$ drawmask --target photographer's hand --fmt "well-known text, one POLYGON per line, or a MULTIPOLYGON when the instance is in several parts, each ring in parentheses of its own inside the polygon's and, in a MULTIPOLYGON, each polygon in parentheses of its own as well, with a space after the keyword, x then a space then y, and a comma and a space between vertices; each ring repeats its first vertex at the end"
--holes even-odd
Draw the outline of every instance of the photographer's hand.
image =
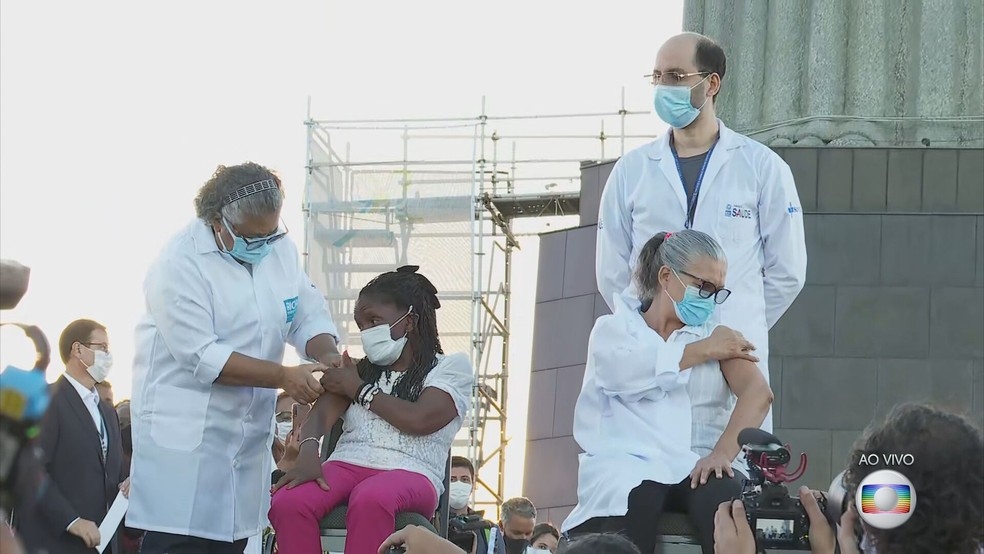
POLYGON ((812 554, 834 554, 836 545, 834 533, 818 503, 817 498, 821 493, 811 490, 805 486, 799 488, 799 498, 809 519, 809 529, 808 533, 812 554))
POLYGON ((378 554, 386 554, 390 548, 402 546, 407 554, 461 554, 462 550, 458 547, 428 530, 414 525, 410 525, 392 535, 379 547, 378 554))
POLYGON ((859 539, 855 534, 855 530, 858 518, 858 514, 855 505, 852 503, 842 516, 840 522, 837 538, 841 554, 862 554, 859 548, 859 539))
POLYGON ((755 538, 748 524, 743 504, 740 500, 721 503, 715 515, 714 522, 714 544, 715 554, 756 554, 755 538))

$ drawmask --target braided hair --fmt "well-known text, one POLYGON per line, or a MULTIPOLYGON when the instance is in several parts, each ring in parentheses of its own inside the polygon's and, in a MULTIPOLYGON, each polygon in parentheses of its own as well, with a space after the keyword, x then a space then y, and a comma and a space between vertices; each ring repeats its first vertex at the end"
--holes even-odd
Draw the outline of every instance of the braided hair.
MULTIPOLYGON (((444 354, 440 341, 436 321, 436 309, 440 308, 436 287, 422 274, 416 273, 420 266, 403 266, 392 272, 383 273, 369 282, 359 293, 359 297, 371 297, 385 303, 389 303, 406 310, 413 306, 413 312, 407 316, 415 318, 415 333, 407 343, 412 347, 413 356, 409 367, 394 387, 393 394, 402 399, 415 402, 422 392, 425 377, 437 363, 437 354, 444 354)), ((370 383, 376 383, 387 368, 375 365, 366 357, 357 362, 357 368, 361 378, 370 383)))

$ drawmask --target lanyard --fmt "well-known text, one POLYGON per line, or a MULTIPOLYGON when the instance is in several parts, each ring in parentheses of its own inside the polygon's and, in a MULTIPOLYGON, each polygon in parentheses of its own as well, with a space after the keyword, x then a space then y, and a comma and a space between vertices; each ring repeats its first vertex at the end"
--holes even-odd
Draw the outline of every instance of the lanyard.
MULTIPOLYGON (((703 178, 707 168, 713 151, 717 143, 716 141, 709 149, 706 154, 699 173, 695 182, 693 192, 688 200, 685 224, 685 229, 691 229, 696 212, 696 207, 703 178)), ((671 148, 676 166, 682 185, 686 192, 684 175, 680 163, 679 157, 674 147, 671 148)))

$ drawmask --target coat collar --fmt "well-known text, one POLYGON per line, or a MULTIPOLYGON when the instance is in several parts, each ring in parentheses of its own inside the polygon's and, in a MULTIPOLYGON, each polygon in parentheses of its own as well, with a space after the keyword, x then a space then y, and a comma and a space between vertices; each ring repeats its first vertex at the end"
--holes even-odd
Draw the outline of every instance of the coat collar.
MULTIPOLYGON (((720 138, 713 152, 717 154, 721 151, 732 151, 743 146, 744 137, 729 128, 719 119, 718 120, 720 138)), ((659 138, 651 143, 647 153, 649 158, 658 162, 667 157, 673 166, 673 157, 670 145, 671 132, 668 131, 659 138)))
MULTIPOLYGON (((656 162, 666 180, 670 185, 685 214, 687 213, 689 199, 687 198, 670 144, 670 131, 652 143, 648 150, 648 157, 656 162)), ((711 186, 722 169, 729 161, 735 150, 743 146, 745 138, 741 135, 729 129, 722 121, 718 119, 720 137, 711 154, 702 183, 702 189, 711 186)), ((697 201, 697 211, 699 212, 702 204, 707 195, 699 193, 697 201)), ((681 229, 685 222, 681 221, 681 229)))
POLYGON ((190 225, 190 234, 195 247, 196 252, 200 254, 206 254, 219 251, 219 249, 215 239, 215 235, 210 225, 204 222, 200 219, 196 218, 190 225))
MULTIPOLYGON (((655 333, 648 325, 642 315, 641 311, 642 304, 634 290, 635 286, 631 286, 621 294, 616 296, 616 300, 614 314, 618 317, 630 323, 630 328, 644 328, 655 333)), ((693 326, 685 325, 671 335, 671 340, 666 342, 673 342, 673 336, 677 334, 688 334, 693 335, 699 338, 706 336, 706 331, 705 326, 693 326)))
MULTIPOLYGON (((86 433, 90 434, 90 439, 95 446, 95 452, 101 464, 105 465, 106 460, 103 458, 100 445, 100 437, 99 432, 89 410, 85 405, 83 400, 76 388, 69 380, 66 375, 62 375, 56 383, 59 388, 60 393, 66 396, 66 400, 69 404, 83 427, 87 429, 86 433)), ((109 433, 109 427, 106 421, 106 415, 102 407, 102 402, 98 403, 100 415, 103 417, 103 423, 109 433)))

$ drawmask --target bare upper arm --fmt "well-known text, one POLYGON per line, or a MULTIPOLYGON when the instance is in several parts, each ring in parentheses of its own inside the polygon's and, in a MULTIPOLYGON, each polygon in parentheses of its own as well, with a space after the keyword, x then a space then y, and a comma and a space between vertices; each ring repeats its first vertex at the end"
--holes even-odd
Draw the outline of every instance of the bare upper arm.
POLYGON ((720 368, 731 390, 736 396, 740 396, 745 393, 760 389, 771 390, 761 371, 755 363, 741 358, 726 360, 720 362, 720 368))
POLYGON ((419 414, 420 427, 418 431, 422 435, 428 435, 436 432, 452 422, 459 415, 454 401, 449 393, 437 387, 425 387, 415 403, 419 414))

